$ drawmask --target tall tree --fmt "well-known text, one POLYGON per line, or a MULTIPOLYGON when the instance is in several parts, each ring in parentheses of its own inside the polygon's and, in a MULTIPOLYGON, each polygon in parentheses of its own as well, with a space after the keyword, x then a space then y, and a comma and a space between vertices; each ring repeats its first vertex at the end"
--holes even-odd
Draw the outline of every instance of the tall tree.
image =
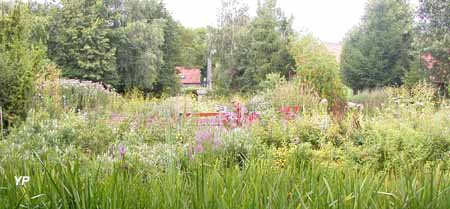
POLYGON ((181 65, 189 67, 204 68, 207 62, 208 46, 208 42, 207 38, 208 32, 206 28, 200 28, 194 29, 186 28, 182 27, 180 31, 181 45, 181 49, 182 47, 181 53, 180 60, 178 61, 181 65))
POLYGON ((369 0, 365 14, 360 25, 351 31, 345 39, 341 60, 341 70, 345 83, 355 90, 393 85, 401 85, 404 74, 411 64, 411 58, 410 53, 413 38, 412 33, 412 26, 413 20, 412 9, 406 0, 369 0))
POLYGON ((423 59, 428 77, 433 83, 437 85, 440 90, 441 94, 447 95, 449 94, 450 74, 450 0, 420 0, 420 5, 418 14, 419 20, 419 36, 416 42, 420 49, 420 55, 423 59))
POLYGON ((258 2, 257 15, 255 19, 250 24, 246 43, 248 50, 239 56, 239 63, 238 74, 242 75, 237 79, 240 87, 244 90, 251 90, 265 79, 266 75, 270 73, 278 73, 287 78, 290 73, 294 71, 295 64, 294 60, 288 50, 289 38, 293 33, 292 26, 292 18, 286 18, 279 7, 278 9, 276 0, 266 0, 262 2, 258 2))
POLYGON ((217 24, 216 28, 210 28, 209 34, 211 34, 210 37, 211 50, 215 51, 214 61, 216 62, 216 68, 213 73, 214 85, 216 89, 225 93, 229 91, 232 86, 237 87, 234 83, 238 66, 238 60, 241 51, 245 50, 244 46, 247 33, 247 28, 250 21, 250 18, 248 14, 249 6, 237 0, 222 0, 222 4, 217 17, 217 24))
POLYGON ((216 83, 219 82, 223 88, 238 91, 250 91, 255 90, 260 82, 264 80, 267 74, 272 73, 278 73, 286 77, 294 70, 294 61, 288 50, 289 36, 293 35, 292 24, 292 18, 286 18, 279 7, 278 9, 276 0, 266 0, 262 2, 258 2, 257 16, 250 20, 246 12, 248 7, 242 6, 234 1, 225 2, 223 12, 219 17, 219 23, 218 34, 215 38, 216 42, 215 46, 218 50, 217 56, 219 68, 216 73, 216 83))
POLYGON ((121 27, 115 30, 115 45, 117 49, 116 60, 117 71, 120 78, 119 90, 124 91, 136 88, 146 92, 152 91, 159 78, 159 70, 163 64, 163 52, 161 48, 164 43, 164 29, 166 22, 164 19, 156 15, 159 11, 160 4, 155 1, 140 1, 135 0, 125 2, 123 6, 124 10, 120 15, 121 27))
POLYGON ((158 78, 158 70, 161 66, 163 61, 162 52, 160 48, 164 41, 162 25, 164 24, 164 20, 157 21, 153 21, 151 24, 147 24, 146 21, 140 21, 132 22, 122 29, 123 34, 124 36, 122 44, 119 45, 117 53, 117 70, 120 76, 122 88, 124 90, 129 90, 133 88, 137 88, 147 92, 151 91, 158 78))
POLYGON ((44 48, 41 43, 33 41, 32 25, 35 24, 27 7, 21 3, 17 3, 12 8, 8 9, 6 14, 2 13, 0 17, 0 106, 3 110, 3 119, 7 122, 13 122, 19 119, 23 119, 28 111, 35 88, 35 81, 38 74, 45 64, 44 48))
POLYGON ((124 13, 125 25, 138 21, 142 21, 142 23, 153 25, 153 27, 148 27, 148 29, 152 29, 153 32, 149 31, 147 32, 154 34, 150 42, 153 42, 146 46, 152 48, 140 48, 145 51, 146 51, 147 55, 151 55, 155 61, 153 62, 141 62, 142 69, 147 69, 147 75, 156 78, 152 84, 151 93, 159 94, 164 93, 174 94, 179 91, 180 86, 179 79, 176 72, 176 67, 179 63, 181 53, 180 24, 174 20, 165 7, 162 1, 156 0, 130 0, 125 2, 126 13, 124 13), (162 32, 162 37, 159 37, 160 33, 156 31, 162 32), (153 68, 155 70, 148 70, 149 68, 153 68))
POLYGON ((49 47, 48 48, 51 59, 62 68, 64 76, 75 78, 97 81, 113 84, 117 83, 117 75, 115 67, 115 50, 109 38, 110 28, 109 22, 105 18, 101 16, 101 11, 105 6, 102 0, 82 0, 78 1, 62 0, 60 9, 54 17, 50 29, 49 47))
POLYGON ((179 31, 180 29, 180 24, 174 20, 167 10, 164 7, 162 3, 160 3, 161 7, 162 17, 166 19, 166 24, 164 28, 164 43, 162 48, 163 54, 163 64, 159 71, 159 79, 155 87, 157 91, 166 93, 173 94, 179 91, 180 87, 180 81, 176 71, 176 66, 180 64, 178 61, 181 54, 181 44, 179 31))

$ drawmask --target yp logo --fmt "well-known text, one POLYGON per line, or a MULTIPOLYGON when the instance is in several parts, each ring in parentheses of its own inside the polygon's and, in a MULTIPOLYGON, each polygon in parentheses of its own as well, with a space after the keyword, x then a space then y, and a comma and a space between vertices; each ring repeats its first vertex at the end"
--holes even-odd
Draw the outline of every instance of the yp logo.
POLYGON ((16 186, 22 185, 23 186, 30 181, 30 177, 28 176, 15 176, 16 186))

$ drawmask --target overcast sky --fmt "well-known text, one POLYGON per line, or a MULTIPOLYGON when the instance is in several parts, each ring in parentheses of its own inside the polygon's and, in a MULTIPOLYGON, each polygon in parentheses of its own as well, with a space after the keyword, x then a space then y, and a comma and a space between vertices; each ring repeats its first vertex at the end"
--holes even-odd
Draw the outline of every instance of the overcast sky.
MULTIPOLYGON (((298 31, 306 31, 310 32, 323 41, 336 43, 341 41, 345 35, 353 26, 357 25, 364 12, 366 0, 278 0, 278 4, 287 15, 294 15, 294 28, 298 31)), ((185 26, 193 28, 206 26, 215 24, 218 10, 221 0, 164 0, 169 10, 175 18, 185 26)), ((241 0, 251 7, 250 14, 254 16, 256 8, 257 0, 241 0)), ((412 0, 414 3, 418 0, 412 0)))

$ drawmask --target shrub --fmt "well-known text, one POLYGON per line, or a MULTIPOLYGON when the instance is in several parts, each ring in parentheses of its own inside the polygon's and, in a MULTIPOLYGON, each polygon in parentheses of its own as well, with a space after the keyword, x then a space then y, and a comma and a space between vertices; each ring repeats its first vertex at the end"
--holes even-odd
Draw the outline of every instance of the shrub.
POLYGON ((326 47, 318 40, 311 35, 307 35, 291 42, 290 51, 295 60, 297 68, 296 72, 299 79, 305 83, 311 85, 315 91, 317 91, 320 97, 328 100, 329 104, 328 109, 331 110, 334 106, 339 105, 345 101, 346 97, 346 91, 345 87, 341 81, 339 74, 339 67, 334 56, 328 52, 326 47))

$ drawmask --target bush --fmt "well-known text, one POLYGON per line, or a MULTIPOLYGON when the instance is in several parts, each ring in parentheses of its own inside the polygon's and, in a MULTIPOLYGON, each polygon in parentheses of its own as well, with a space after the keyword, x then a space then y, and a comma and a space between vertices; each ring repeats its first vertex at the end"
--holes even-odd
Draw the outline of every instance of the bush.
POLYGON ((339 67, 334 56, 328 52, 326 47, 318 40, 311 35, 307 35, 291 42, 290 51, 296 61, 297 71, 297 77, 304 83, 308 84, 313 87, 314 90, 318 92, 319 96, 328 100, 328 109, 331 110, 333 106, 338 106, 346 100, 346 89, 341 80, 339 74, 339 67))

